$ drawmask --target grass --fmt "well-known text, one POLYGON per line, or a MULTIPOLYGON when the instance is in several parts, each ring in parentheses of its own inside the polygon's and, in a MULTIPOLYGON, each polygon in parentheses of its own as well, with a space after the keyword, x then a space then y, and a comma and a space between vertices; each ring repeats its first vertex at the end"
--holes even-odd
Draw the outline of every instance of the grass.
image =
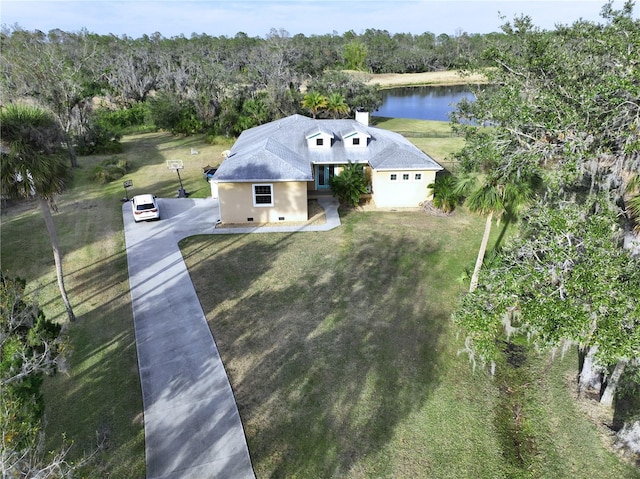
POLYGON ((373 121, 377 127, 391 130, 400 133, 408 139, 419 148, 424 151, 441 164, 445 168, 450 170, 455 166, 456 162, 453 158, 453 154, 461 149, 464 145, 464 139, 454 134, 449 123, 445 122, 418 120, 397 118, 373 117, 373 121))
MULTIPOLYGON (((163 133, 148 133, 125 137, 125 151, 120 155, 82 157, 70 189, 57 199, 59 211, 54 217, 64 258, 65 281, 78 321, 66 330, 65 359, 59 374, 45 381, 44 388, 47 428, 47 449, 59 447, 62 441, 73 442, 72 457, 77 458, 96 450, 98 442, 103 445, 84 477, 145 478, 144 440, 141 396, 134 337, 121 209, 124 191, 122 180, 132 179, 134 186, 129 195, 148 191, 164 197, 176 196, 179 185, 176 173, 166 169, 166 159, 183 159, 185 167, 181 174, 185 189, 194 196, 205 197, 211 193, 202 175, 202 166, 218 164, 223 151, 232 144, 206 145, 201 137, 175 138, 163 133), (123 178, 105 185, 98 185, 91 178, 95 166, 113 156, 126 158, 132 168, 123 178), (191 156, 191 146, 200 152, 191 156)), ((35 295, 48 318, 61 322, 66 320, 64 307, 59 299, 50 245, 42 217, 35 203, 23 203, 3 208, 0 232, 2 270, 26 278, 28 292, 35 295)))
MULTIPOLYGON (((434 217, 422 212, 350 212, 342 216, 343 226, 331 232, 217 237, 201 236, 183 240, 182 252, 233 385, 257 477, 426 477, 449 478, 478 477, 590 477, 580 471, 591 471, 591 477, 632 478, 638 474, 604 449, 595 428, 578 410, 566 386, 557 388, 555 375, 546 376, 547 358, 531 357, 527 368, 514 372, 507 369, 493 380, 483 372, 473 373, 466 357, 456 355, 463 344, 448 318, 466 285, 457 281, 472 265, 482 231, 482 219, 459 211, 451 218, 434 217), (519 387, 519 397, 510 399, 504 390, 519 387), (515 448, 520 448, 525 460, 514 461, 515 448), (513 421, 514 405, 520 408, 518 421, 513 421)), ((558 369, 560 376, 575 366, 563 362, 558 369)))
MULTIPOLYGON (((479 371, 473 374, 465 357, 456 355, 461 343, 448 317, 465 285, 457 281, 471 268, 482 230, 482 219, 459 211, 451 218, 435 218, 419 212, 388 213, 344 211, 342 228, 328 233, 193 237, 183 244, 185 255, 236 393, 258 477, 510 477, 509 444, 498 432, 510 415, 500 419, 501 390, 496 380, 479 371)), ((206 145, 201 137, 177 138, 160 132, 126 136, 123 154, 133 169, 121 180, 98 186, 90 179, 92 169, 107 156, 82 157, 72 187, 58 199, 59 211, 54 217, 59 232, 69 293, 79 321, 67 329, 66 362, 62 372, 45 382, 48 448, 59 447, 63 436, 74 443, 73 457, 95 449, 97 441, 104 446, 81 477, 140 478, 145 476, 143 423, 121 212, 122 180, 131 179, 135 186, 129 194, 152 192, 161 197, 175 197, 179 185, 176 173, 165 168, 165 160, 182 159, 186 165, 181 174, 185 189, 197 198, 210 194, 200 168, 217 164, 230 144, 206 145)), ((636 471, 623 465, 602 446, 598 430, 576 406, 564 378, 575 364, 533 359, 531 373, 536 383, 525 410, 536 440, 530 477, 637 477, 636 471)), ((64 322, 65 312, 58 298, 51 252, 41 217, 34 204, 5 207, 0 230, 2 270, 24 277, 49 318, 64 322)), ((439 160, 457 148, 445 123, 379 119, 379 126, 400 130, 439 160)))
POLYGON ((492 387, 482 375, 472 376, 465 360, 456 359, 448 315, 464 286, 454 280, 473 258, 472 246, 483 226, 478 218, 460 215, 455 221, 413 213, 351 213, 344 217, 345 226, 329 233, 190 238, 183 243, 183 252, 233 384, 258 477, 411 477, 429 472, 436 477, 459 477, 464 470, 490 471, 495 463, 493 430, 471 392, 492 387), (447 446, 435 448, 443 457, 458 457, 455 464, 437 461, 416 425, 448 432, 432 439, 447 446), (484 458, 479 465, 471 451, 481 451, 484 458), (453 430, 467 439, 453 442, 453 430), (413 443, 417 449, 405 447, 404 442, 413 443))

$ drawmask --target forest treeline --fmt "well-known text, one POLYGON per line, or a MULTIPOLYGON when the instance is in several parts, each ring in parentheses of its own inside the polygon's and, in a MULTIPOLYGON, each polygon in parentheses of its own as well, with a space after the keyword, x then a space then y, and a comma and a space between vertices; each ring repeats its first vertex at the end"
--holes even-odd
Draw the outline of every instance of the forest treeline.
POLYGON ((263 38, 239 33, 232 37, 197 34, 167 38, 158 33, 138 38, 96 34, 83 30, 75 32, 52 30, 47 33, 3 26, 1 37, 2 105, 27 96, 54 112, 67 132, 70 152, 86 154, 114 147, 118 129, 147 123, 181 134, 208 132, 215 135, 237 135, 244 129, 291 114, 306 112, 301 105, 305 92, 314 91, 326 97, 337 94, 343 98, 351 114, 357 109, 375 110, 381 105, 381 97, 375 87, 367 85, 341 71, 355 70, 373 73, 408 73, 460 69, 470 64, 482 63, 482 53, 490 42, 508 41, 509 37, 501 33, 481 35, 411 34, 391 34, 384 30, 368 29, 360 35, 353 32, 308 36, 301 34, 291 36, 286 31, 273 29, 263 38))
MULTIPOLYGON (((485 232, 468 291, 452 317, 465 339, 464 351, 472 363, 484 366, 501 380, 512 373, 523 390, 544 386, 523 374, 527 358, 541 351, 577 349, 576 391, 579 398, 595 398, 613 410, 611 430, 622 446, 639 455, 640 415, 640 257, 630 254, 640 226, 640 20, 633 14, 634 2, 628 0, 620 11, 609 2, 603 8, 604 24, 582 21, 550 31, 540 30, 525 16, 503 26, 502 34, 476 35, 391 34, 381 30, 307 37, 273 29, 264 39, 239 33, 232 38, 203 35, 167 38, 159 34, 137 38, 98 35, 88 32, 26 31, 16 27, 1 30, 1 86, 4 194, 17 185, 16 171, 32 182, 22 189, 29 196, 38 192, 45 216, 58 185, 51 182, 59 168, 46 153, 65 142, 73 165, 78 164, 75 155, 119 148, 118 137, 126 128, 159 128, 182 134, 236 135, 247 128, 291 114, 347 115, 359 108, 374 111, 380 104, 379 91, 343 70, 402 73, 450 69, 482 71, 496 88, 478 90, 475 102, 461 102, 452 118, 454 130, 465 138, 453 176, 441 173, 432 186, 436 202, 452 209, 462 201, 468 209, 486 217, 485 232), (517 233, 503 242, 485 259, 493 218, 516 224, 517 233), (13 107, 26 101, 49 111, 32 111, 29 130, 27 110, 13 107), (331 99, 335 107, 321 112, 319 106, 331 99), (35 165, 25 169, 25 159, 32 159, 35 165)), ((541 454, 535 448, 535 436, 522 427, 537 418, 537 406, 510 393, 517 388, 505 387, 505 410, 518 412, 505 435, 523 451, 514 461, 519 473, 530 474, 541 454)), ((1 302, 22 315, 10 324, 34 324, 39 317, 35 308, 21 302, 20 281, 4 282, 1 302)), ((14 348, 19 354, 5 381, 24 376, 22 359, 33 356, 32 350, 14 348)), ((0 426, 19 424, 7 413, 0 415, 0 426)), ((16 457, 33 444, 15 443, 16 457)))

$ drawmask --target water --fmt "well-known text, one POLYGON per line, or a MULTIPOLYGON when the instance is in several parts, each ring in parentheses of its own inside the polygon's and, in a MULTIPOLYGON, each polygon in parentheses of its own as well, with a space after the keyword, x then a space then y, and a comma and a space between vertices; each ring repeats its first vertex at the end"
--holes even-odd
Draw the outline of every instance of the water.
POLYGON ((449 121, 449 114, 454 111, 456 103, 465 97, 473 101, 474 97, 466 86, 420 86, 416 87, 407 87, 382 90, 383 102, 379 110, 373 113, 376 116, 396 118, 405 118, 441 121, 449 121))

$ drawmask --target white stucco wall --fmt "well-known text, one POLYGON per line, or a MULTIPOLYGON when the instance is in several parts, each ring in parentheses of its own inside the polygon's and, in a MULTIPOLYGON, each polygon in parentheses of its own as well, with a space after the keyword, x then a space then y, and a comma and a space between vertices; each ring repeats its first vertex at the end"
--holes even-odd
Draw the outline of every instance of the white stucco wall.
POLYGON ((371 179, 373 198, 377 207, 386 208, 419 207, 421 203, 432 199, 432 193, 426 186, 435 181, 436 172, 423 170, 419 171, 414 170, 408 171, 399 170, 395 171, 374 171, 371 172, 371 179), (396 175, 396 179, 391 181, 391 175, 396 175), (403 179, 403 175, 409 175, 409 179, 403 179), (416 174, 420 175, 420 179, 416 179, 416 174))

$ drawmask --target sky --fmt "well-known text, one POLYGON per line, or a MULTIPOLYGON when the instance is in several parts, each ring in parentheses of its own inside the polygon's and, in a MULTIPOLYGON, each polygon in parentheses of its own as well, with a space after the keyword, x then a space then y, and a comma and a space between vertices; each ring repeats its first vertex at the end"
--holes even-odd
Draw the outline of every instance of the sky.
MULTIPOLYGON (((47 32, 54 29, 75 32, 85 29, 92 33, 122 35, 134 38, 158 32, 167 38, 183 35, 190 38, 191 33, 233 37, 240 31, 252 37, 264 37, 273 29, 287 31, 290 35, 303 34, 307 36, 337 33, 341 35, 349 30, 361 35, 367 28, 387 30, 390 34, 399 33, 420 34, 426 32, 451 35, 496 32, 504 22, 522 14, 530 16, 537 27, 552 30, 556 24, 570 24, 580 19, 601 22, 600 11, 606 0, 522 0, 500 1, 476 0, 283 0, 229 0, 223 1, 201 0, 134 0, 122 1, 78 0, 74 1, 60 0, 37 1, 29 0, 0 0, 0 24, 10 27, 17 25, 24 29, 47 32)), ((616 0, 613 7, 620 9, 624 1, 616 0)), ((639 8, 634 11, 637 17, 639 8)))

